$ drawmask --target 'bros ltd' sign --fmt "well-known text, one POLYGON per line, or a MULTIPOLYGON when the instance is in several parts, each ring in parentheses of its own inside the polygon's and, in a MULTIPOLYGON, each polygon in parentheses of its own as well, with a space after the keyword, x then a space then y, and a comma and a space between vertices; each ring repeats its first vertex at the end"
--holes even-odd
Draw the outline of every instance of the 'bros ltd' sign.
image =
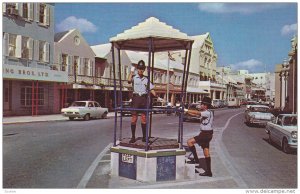
POLYGON ((3 78, 32 80, 41 80, 45 81, 62 82, 66 82, 68 81, 67 72, 62 71, 48 70, 49 69, 34 68, 18 66, 8 65, 4 64, 2 68, 2 70, 3 78))

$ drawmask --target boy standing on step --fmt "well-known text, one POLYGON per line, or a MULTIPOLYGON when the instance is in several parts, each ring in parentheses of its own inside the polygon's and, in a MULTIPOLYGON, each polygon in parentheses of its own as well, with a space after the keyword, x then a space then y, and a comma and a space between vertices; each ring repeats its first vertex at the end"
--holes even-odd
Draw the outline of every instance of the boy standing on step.
POLYGON ((187 143, 189 148, 193 154, 194 158, 193 160, 187 162, 187 163, 194 164, 199 164, 199 161, 195 146, 193 145, 196 143, 200 146, 202 147, 205 158, 205 161, 207 168, 205 172, 198 175, 203 176, 207 176, 212 177, 211 166, 211 160, 209 150, 209 144, 213 136, 213 131, 212 127, 213 119, 213 112, 207 109, 211 107, 211 98, 205 96, 202 100, 200 107, 200 111, 196 110, 188 110, 188 112, 187 113, 193 116, 200 116, 200 134, 192 138, 188 139, 187 143))

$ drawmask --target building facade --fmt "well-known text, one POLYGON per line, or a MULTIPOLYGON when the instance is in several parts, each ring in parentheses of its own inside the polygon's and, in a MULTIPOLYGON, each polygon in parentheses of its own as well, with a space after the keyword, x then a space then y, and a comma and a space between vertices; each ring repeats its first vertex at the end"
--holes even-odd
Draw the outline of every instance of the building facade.
POLYGON ((3 44, 2 64, 3 72, 3 112, 4 116, 15 115, 28 115, 49 114, 56 113, 55 105, 59 103, 59 95, 56 89, 59 83, 63 83, 67 81, 67 76, 66 72, 55 68, 53 65, 54 35, 54 4, 44 3, 3 3, 3 36, 2 40, 3 44))
POLYGON ((93 100, 95 97, 95 91, 97 87, 95 83, 95 54, 92 50, 79 31, 74 29, 68 31, 56 33, 54 37, 54 62, 55 68, 67 73, 68 77, 67 83, 60 84, 58 88, 60 96, 60 105, 55 107, 58 111, 62 108, 67 106, 74 101, 79 100, 93 100))

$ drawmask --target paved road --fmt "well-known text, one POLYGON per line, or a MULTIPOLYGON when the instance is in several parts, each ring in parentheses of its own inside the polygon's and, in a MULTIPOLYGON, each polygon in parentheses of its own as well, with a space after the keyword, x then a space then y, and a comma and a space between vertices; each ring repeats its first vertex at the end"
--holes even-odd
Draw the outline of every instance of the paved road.
MULTIPOLYGON (((87 122, 79 121, 65 121, 4 125, 3 130, 3 188, 77 188, 97 157, 101 156, 101 161, 99 162, 84 186, 88 188, 115 188, 108 175, 109 167, 109 152, 105 152, 108 146, 112 141, 112 136, 114 119, 92 120, 87 122)), ((250 128, 243 124, 243 109, 224 109, 215 112, 215 130, 212 149, 214 178, 198 178, 175 184, 169 183, 151 186, 155 188, 279 188, 289 188, 296 187, 297 175, 296 167, 297 155, 286 155, 274 146, 269 144, 265 140, 264 128, 250 128), (286 173, 293 178, 285 178, 286 173)), ((178 120, 175 116, 167 116, 158 114, 153 116, 153 136, 177 138, 178 120)), ((184 126, 184 141, 198 132, 198 123, 186 122, 184 126)), ((130 117, 124 117, 122 137, 130 136, 130 117)), ((130 185, 136 187, 145 185, 131 181, 122 181, 118 180, 114 183, 119 187, 130 185)), ((142 134, 138 125, 137 136, 142 134)), ((199 157, 204 157, 199 149, 199 157)))
POLYGON ((249 127, 244 124, 243 113, 233 119, 228 128, 224 131, 222 139, 229 153, 231 160, 238 172, 249 188, 297 188, 297 157, 296 153, 291 154, 287 154, 283 152, 276 146, 268 143, 268 136, 265 131, 265 127, 249 127))

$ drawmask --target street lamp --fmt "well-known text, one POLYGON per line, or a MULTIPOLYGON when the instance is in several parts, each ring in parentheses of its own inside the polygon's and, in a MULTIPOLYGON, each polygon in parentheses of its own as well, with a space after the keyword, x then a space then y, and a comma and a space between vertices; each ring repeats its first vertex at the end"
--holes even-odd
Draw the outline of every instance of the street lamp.
POLYGON ((175 58, 173 58, 174 53, 175 54, 180 54, 178 55, 180 58, 181 54, 180 52, 174 52, 171 54, 168 50, 168 56, 167 71, 167 104, 169 101, 169 83, 170 81, 169 76, 169 72, 170 60, 175 61, 175 58))

